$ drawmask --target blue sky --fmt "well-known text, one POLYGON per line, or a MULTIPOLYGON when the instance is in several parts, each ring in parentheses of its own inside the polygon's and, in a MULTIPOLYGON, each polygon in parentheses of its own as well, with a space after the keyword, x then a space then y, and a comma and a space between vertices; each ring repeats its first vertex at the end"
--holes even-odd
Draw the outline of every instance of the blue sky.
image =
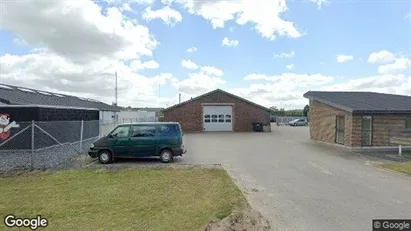
POLYGON ((309 90, 363 90, 402 94, 409 94, 411 88, 410 81, 410 30, 411 1, 352 1, 332 0, 326 1, 319 7, 319 0, 286 1, 286 8, 277 7, 271 4, 281 0, 261 0, 256 4, 247 4, 250 0, 238 1, 212 1, 206 4, 184 0, 171 1, 137 0, 129 1, 112 0, 105 2, 74 3, 70 2, 35 4, 2 3, 4 11, 0 33, 0 63, 2 68, 0 79, 2 83, 11 84, 99 99, 109 103, 113 100, 113 81, 108 73, 118 72, 120 81, 119 103, 123 105, 148 106, 169 106, 175 103, 180 92, 184 100, 217 88, 223 89, 266 106, 276 106, 297 109, 307 103, 301 94, 309 90), (222 71, 222 76, 202 69, 205 65, 222 71), (184 60, 194 62, 198 68, 188 68, 181 64, 184 60), (239 44, 235 46, 223 46, 222 41, 226 38, 239 44), (124 25, 126 21, 139 28, 134 33, 124 25), (240 23, 236 20, 245 14, 247 23, 240 23), (221 21, 216 28, 210 18, 221 21), (196 47, 196 52, 186 52, 190 47, 196 47), (341 59, 337 61, 337 55, 345 55, 341 59), (275 32, 279 27, 284 33, 275 32), (147 61, 154 65, 142 65, 147 61), (141 65, 130 65, 134 61, 141 65), (374 53, 374 62, 370 57, 374 53))

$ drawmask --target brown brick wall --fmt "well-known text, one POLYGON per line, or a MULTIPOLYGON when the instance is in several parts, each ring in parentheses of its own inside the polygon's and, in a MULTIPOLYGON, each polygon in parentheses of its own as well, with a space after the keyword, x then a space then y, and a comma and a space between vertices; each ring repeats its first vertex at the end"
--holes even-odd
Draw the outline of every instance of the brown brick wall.
POLYGON ((345 128, 344 139, 344 145, 350 146, 352 142, 351 135, 352 128, 353 118, 350 113, 344 111, 310 99, 310 109, 309 113, 310 123, 309 127, 310 131, 310 138, 312 139, 330 143, 335 143, 336 127, 336 116, 345 116, 345 123, 344 130, 345 128))
MULTIPOLYGON (((353 115, 350 113, 344 111, 310 99, 310 109, 309 113, 310 119, 310 138, 312 139, 330 143, 335 143, 335 136, 336 128, 335 130, 336 116, 345 116, 345 129, 344 146, 361 147, 361 133, 362 115, 353 115)), ((372 116, 373 120, 373 146, 381 146, 396 145, 389 142, 391 137, 409 137, 411 140, 411 134, 405 134, 401 132, 405 129, 405 119, 407 116, 411 116, 411 115, 366 115, 368 116, 372 116)))
MULTIPOLYGON (((390 137, 402 137, 408 136, 401 132, 405 129, 405 120, 408 115, 374 115, 373 117, 371 114, 373 122, 373 138, 372 142, 373 146, 382 146, 397 145, 395 144, 390 144, 390 137)), ((354 116, 356 122, 354 127, 353 138, 355 142, 353 146, 361 146, 361 126, 362 116, 354 116)), ((411 138, 409 134, 408 137, 411 138)))
POLYGON ((221 92, 216 92, 212 94, 175 108, 170 109, 164 112, 164 121, 179 122, 185 132, 199 132, 203 131, 203 120, 202 116, 203 108, 202 110, 203 104, 207 104, 224 103, 233 106, 233 130, 238 132, 247 131, 252 131, 252 122, 261 122, 264 124, 270 124, 270 114, 268 111, 239 99, 230 96, 221 92))

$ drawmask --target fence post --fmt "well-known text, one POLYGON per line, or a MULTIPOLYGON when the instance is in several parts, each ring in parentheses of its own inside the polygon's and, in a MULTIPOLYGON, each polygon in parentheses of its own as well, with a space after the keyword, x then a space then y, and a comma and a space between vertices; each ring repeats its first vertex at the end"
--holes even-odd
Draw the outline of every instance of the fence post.
POLYGON ((82 152, 83 148, 83 136, 84 124, 84 120, 81 120, 81 127, 80 131, 81 129, 80 136, 80 152, 82 152))
POLYGON ((34 158, 35 142, 35 137, 34 132, 35 134, 35 129, 34 120, 32 120, 31 129, 31 150, 30 165, 30 169, 33 170, 34 168, 33 158, 34 158))

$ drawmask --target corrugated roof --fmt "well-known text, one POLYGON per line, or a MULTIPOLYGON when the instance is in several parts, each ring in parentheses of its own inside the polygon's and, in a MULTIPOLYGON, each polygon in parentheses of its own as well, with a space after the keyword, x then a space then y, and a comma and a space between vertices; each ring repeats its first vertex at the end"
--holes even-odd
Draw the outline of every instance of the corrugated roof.
POLYGON ((341 92, 319 91, 310 91, 306 93, 305 92, 304 97, 310 99, 315 100, 340 109, 353 113, 411 113, 411 96, 389 94, 370 92, 341 92))
POLYGON ((202 98, 219 92, 223 94, 225 94, 229 96, 245 102, 249 104, 253 105, 267 111, 271 111, 271 110, 265 107, 250 101, 235 95, 227 92, 220 89, 215 89, 217 90, 214 90, 204 94, 183 102, 172 106, 165 109, 162 111, 167 111, 171 109, 179 107, 190 102, 192 102, 202 98))
POLYGON ((4 84, 0 84, 0 102, 5 104, 14 105, 46 105, 55 106, 70 107, 89 108, 93 108, 102 110, 113 111, 119 111, 117 107, 109 105, 105 103, 92 99, 81 98, 79 97, 37 90, 28 88, 9 85, 4 84))

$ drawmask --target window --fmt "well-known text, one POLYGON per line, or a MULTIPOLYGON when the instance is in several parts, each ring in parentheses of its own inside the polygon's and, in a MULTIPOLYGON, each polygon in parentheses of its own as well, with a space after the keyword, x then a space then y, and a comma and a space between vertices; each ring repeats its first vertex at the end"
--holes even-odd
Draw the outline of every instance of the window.
POLYGON ((139 125, 137 126, 132 126, 132 137, 154 137, 155 135, 155 126, 153 125, 139 125))
POLYGON ((212 115, 213 120, 215 118, 217 118, 217 115, 212 115))
POLYGON ((124 138, 129 137, 129 133, 130 127, 128 126, 119 126, 121 127, 117 127, 111 134, 113 136, 119 138, 124 138))
POLYGON ((210 121, 216 123, 217 121, 217 119, 212 119, 212 121, 210 121))
POLYGON ((335 142, 339 144, 344 144, 344 139, 345 129, 344 131, 345 125, 345 117, 343 116, 337 116, 336 121, 336 137, 335 142))
POLYGON ((205 115, 204 117, 207 119, 211 118, 210 117, 210 115, 205 115))
POLYGON ((405 122, 405 129, 410 130, 411 130, 411 117, 406 117, 405 122))
POLYGON ((221 114, 217 117, 220 119, 224 119, 224 115, 222 114, 221 114))
POLYGON ((225 115, 226 119, 231 119, 231 115, 225 115))
POLYGON ((218 122, 223 123, 224 121, 224 119, 219 119, 218 122))
POLYGON ((210 119, 206 119, 205 122, 206 123, 210 123, 210 119))
POLYGON ((225 123, 226 122, 227 123, 231 123, 231 119, 226 119, 225 123))
POLYGON ((159 126, 158 135, 161 136, 170 137, 174 137, 178 136, 178 129, 177 125, 173 124, 169 125, 161 125, 159 126))
POLYGON ((362 118, 361 131, 361 142, 363 146, 371 146, 372 144, 372 135, 373 137, 372 128, 372 117, 370 116, 365 116, 362 118))

